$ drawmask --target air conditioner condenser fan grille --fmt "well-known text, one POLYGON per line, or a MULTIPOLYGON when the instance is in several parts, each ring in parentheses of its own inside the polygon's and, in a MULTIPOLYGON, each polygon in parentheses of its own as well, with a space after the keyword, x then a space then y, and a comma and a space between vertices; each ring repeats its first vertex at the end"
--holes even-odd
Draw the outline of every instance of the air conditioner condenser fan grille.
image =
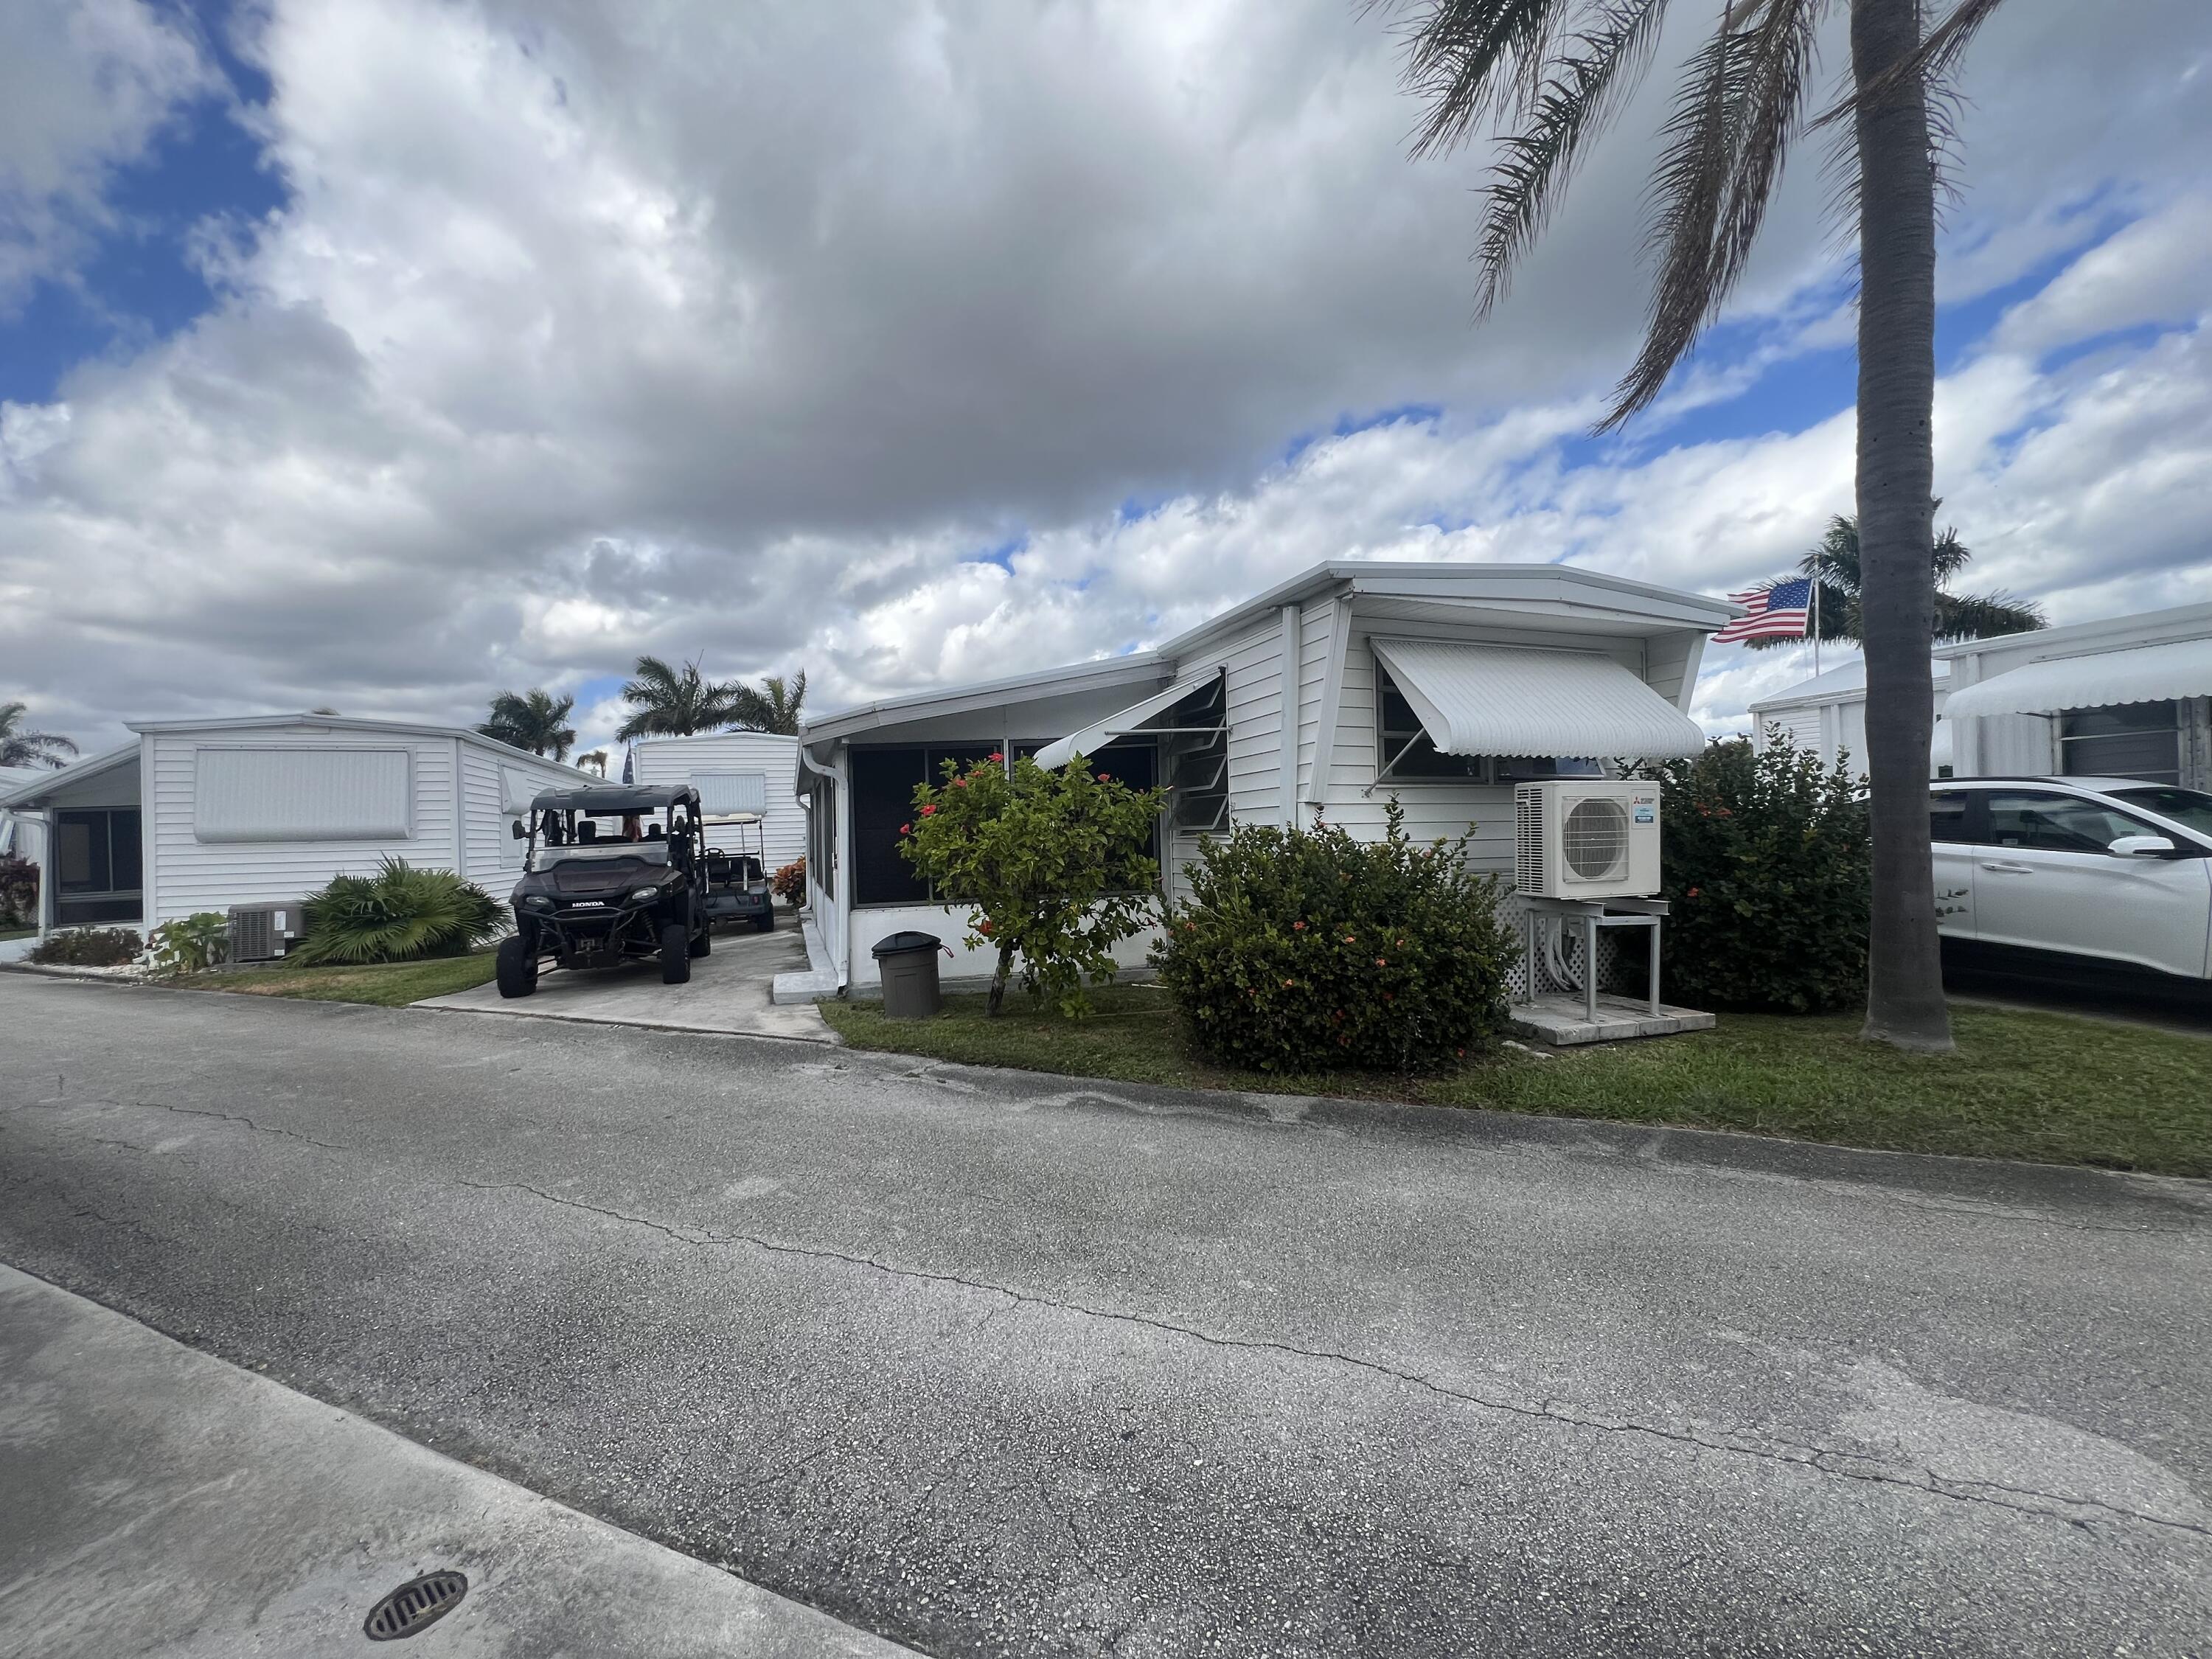
POLYGON ((1589 881, 1603 880, 1615 874, 1624 864, 1628 852, 1629 828, 1627 816, 1620 802, 1601 799, 1586 799, 1574 803, 1561 825, 1561 853, 1570 871, 1578 878, 1589 881))

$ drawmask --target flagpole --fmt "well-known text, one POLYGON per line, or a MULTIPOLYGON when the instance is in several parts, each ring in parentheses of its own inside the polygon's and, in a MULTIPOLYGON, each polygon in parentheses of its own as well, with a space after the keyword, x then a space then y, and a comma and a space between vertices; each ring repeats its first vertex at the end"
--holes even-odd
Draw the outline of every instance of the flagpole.
POLYGON ((1814 580, 1812 610, 1815 678, 1820 673, 1820 601, 1821 583, 1816 573, 1814 580))

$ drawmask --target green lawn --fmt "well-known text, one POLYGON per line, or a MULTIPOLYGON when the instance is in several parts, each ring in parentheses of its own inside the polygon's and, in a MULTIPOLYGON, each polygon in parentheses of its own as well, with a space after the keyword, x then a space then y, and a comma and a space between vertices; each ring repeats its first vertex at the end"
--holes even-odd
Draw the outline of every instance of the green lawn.
POLYGON ((481 985, 495 977, 495 957, 489 951, 416 963, 356 966, 309 966, 288 963, 266 968, 196 975, 176 982, 186 988, 259 995, 397 1006, 481 985))
POLYGON ((957 1061, 1178 1086, 1355 1096, 1540 1114, 1724 1129, 1863 1147, 2086 1164, 2200 1177, 2212 1176, 2212 1041, 2051 1014, 1963 1008, 1954 1011, 1960 1052, 1942 1059, 1911 1056, 1857 1041, 1860 1018, 1724 1015, 1717 1031, 1534 1057, 1512 1050, 1445 1076, 1407 1079, 1360 1074, 1279 1077, 1221 1071, 1190 1056, 1164 993, 1146 985, 1108 988, 1091 1018, 1072 1022, 1016 1000, 998 1022, 986 1020, 981 995, 949 997, 943 1016, 924 1023, 886 1020, 878 1003, 823 1003, 824 1017, 855 1048, 888 1049, 957 1061))
POLYGON ((31 936, 36 933, 36 927, 15 927, 14 928, 0 928, 0 943, 31 936))

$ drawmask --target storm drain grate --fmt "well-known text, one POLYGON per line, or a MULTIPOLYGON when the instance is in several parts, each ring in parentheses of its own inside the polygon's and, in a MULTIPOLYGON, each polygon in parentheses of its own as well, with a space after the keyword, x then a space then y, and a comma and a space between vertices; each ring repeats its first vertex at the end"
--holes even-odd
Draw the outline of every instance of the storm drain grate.
POLYGON ((393 1589, 372 1609, 363 1626, 368 1638, 377 1641, 398 1639, 416 1634, 457 1606, 468 1590, 466 1576, 456 1571, 441 1571, 419 1577, 393 1589))

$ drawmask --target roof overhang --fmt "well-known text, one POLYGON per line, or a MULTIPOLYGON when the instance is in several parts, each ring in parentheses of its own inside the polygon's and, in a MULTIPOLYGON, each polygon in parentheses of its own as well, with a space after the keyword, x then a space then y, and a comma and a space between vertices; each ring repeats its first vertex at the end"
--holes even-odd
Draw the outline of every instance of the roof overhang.
POLYGON ((1620 663, 1597 653, 1435 641, 1376 638, 1372 645, 1439 750, 1459 755, 1662 758, 1695 756, 1705 749, 1706 737, 1698 724, 1620 663))
POLYGON ((2019 714, 2053 714, 2065 710, 2212 696, 2212 638, 2197 638, 2034 661, 1951 692, 1943 712, 1951 718, 2019 714))
POLYGON ((46 797, 107 772, 138 763, 141 744, 137 740, 58 769, 41 773, 35 780, 0 795, 0 808, 34 807, 42 805, 46 797))
POLYGON ((803 725, 799 739, 803 747, 885 726, 896 726, 929 719, 1123 686, 1158 684, 1172 666, 1158 651, 1142 651, 997 681, 965 684, 932 692, 883 699, 836 712, 803 725))

